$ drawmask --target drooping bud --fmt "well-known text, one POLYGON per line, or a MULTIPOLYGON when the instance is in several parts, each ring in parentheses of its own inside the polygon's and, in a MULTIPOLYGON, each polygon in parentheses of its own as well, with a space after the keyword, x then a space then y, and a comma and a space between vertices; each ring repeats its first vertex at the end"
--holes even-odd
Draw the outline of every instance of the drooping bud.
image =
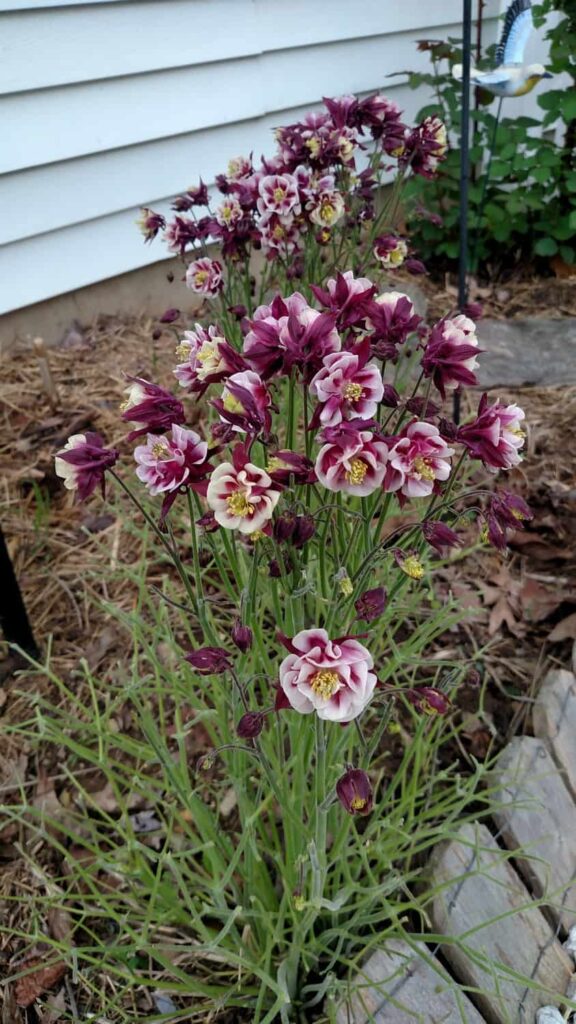
POLYGON ((247 626, 242 624, 240 619, 236 619, 233 626, 231 636, 234 643, 242 653, 246 653, 251 648, 253 640, 253 631, 247 626))
POLYGON ((205 646, 190 652, 185 656, 185 660, 194 667, 197 672, 202 675, 218 674, 231 669, 230 656, 225 649, 218 647, 205 646))
POLYGON ((336 795, 344 808, 350 815, 366 815, 371 812, 373 805, 373 790, 368 775, 361 769, 348 768, 344 775, 339 779, 336 785, 336 795))
POLYGON ((196 763, 196 769, 199 771, 207 771, 211 770, 214 765, 215 759, 214 752, 209 752, 199 757, 196 763))
POLYGON ((406 695, 408 700, 418 712, 432 716, 437 715, 445 715, 450 709, 451 703, 448 697, 441 691, 433 687, 419 686, 408 691, 406 695))
POLYGON ((180 315, 180 310, 173 308, 168 308, 162 315, 159 319, 159 323, 172 323, 179 319, 180 315))
POLYGON ((261 712, 246 712, 240 719, 236 727, 236 732, 237 736, 243 739, 253 739, 260 735, 264 727, 265 721, 265 715, 261 712))
POLYGON ((273 536, 279 543, 289 540, 292 536, 296 527, 297 517, 293 512, 285 511, 274 521, 273 528, 273 536))
POLYGON ((219 529, 219 525, 216 520, 213 512, 207 512, 196 521, 196 525, 207 533, 211 533, 216 531, 219 529))
POLYGON ((387 594, 384 587, 378 587, 366 591, 355 601, 355 608, 357 613, 357 617, 367 622, 372 622, 381 616, 385 610, 387 598, 387 594))
POLYGON ((297 516, 295 528, 291 538, 293 546, 298 549, 302 548, 312 537, 315 533, 316 529, 316 525, 314 519, 308 515, 297 516))
POLYGON ((397 408, 400 402, 400 396, 396 389, 390 384, 384 384, 384 392, 381 404, 389 408, 397 408))
POLYGON ((457 533, 445 524, 437 521, 425 520, 422 524, 422 531, 425 538, 438 554, 442 555, 446 549, 460 546, 461 542, 457 533))

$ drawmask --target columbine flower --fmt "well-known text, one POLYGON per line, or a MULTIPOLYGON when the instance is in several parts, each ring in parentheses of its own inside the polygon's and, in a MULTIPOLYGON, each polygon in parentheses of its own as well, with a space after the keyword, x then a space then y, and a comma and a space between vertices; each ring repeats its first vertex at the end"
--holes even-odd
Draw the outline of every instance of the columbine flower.
POLYGON ((444 123, 436 116, 429 116, 421 124, 406 136, 404 151, 402 155, 402 163, 410 165, 414 173, 429 178, 435 177, 439 162, 445 158, 448 146, 447 133, 444 123))
MULTIPOLYGON (((196 432, 176 424, 172 426, 171 437, 148 434, 146 443, 135 448, 134 457, 137 464, 136 475, 145 484, 152 495, 164 493, 174 495, 181 486, 185 485, 200 494, 205 495, 207 487, 206 478, 213 467, 207 462, 208 446, 196 432)), ((163 516, 172 503, 171 500, 163 510, 163 516)))
POLYGON ((104 495, 105 471, 115 464, 119 456, 116 450, 105 448, 102 438, 95 432, 86 432, 73 435, 67 440, 65 447, 55 455, 55 473, 64 480, 64 487, 69 490, 77 490, 77 499, 84 502, 100 484, 104 495))
POLYGON ((330 191, 319 194, 312 204, 308 204, 310 220, 321 227, 331 228, 339 221, 344 214, 345 210, 344 200, 341 194, 336 191, 330 191))
POLYGON ((132 382, 125 390, 128 396, 122 405, 122 417, 123 421, 141 423, 142 427, 130 433, 128 439, 132 440, 147 432, 162 432, 175 424, 182 424, 185 420, 185 413, 182 403, 170 392, 160 386, 141 378, 130 378, 132 382))
POLYGON ((425 572, 424 568, 416 552, 405 552, 400 549, 394 549, 393 554, 396 562, 400 569, 410 578, 418 581, 424 578, 425 572))
POLYGON ((338 799, 347 812, 352 815, 366 815, 371 812, 373 805, 373 792, 369 777, 364 770, 349 768, 336 784, 336 792, 338 799))
POLYGON ((216 210, 215 218, 219 225, 226 228, 231 228, 241 220, 243 216, 243 210, 237 198, 233 197, 226 197, 216 210))
POLYGON ((228 376, 221 398, 212 403, 219 413, 222 420, 231 424, 235 431, 243 431, 253 435, 259 433, 263 429, 269 433, 271 426, 270 408, 272 401, 269 391, 258 374, 250 369, 228 376))
POLYGON ((266 468, 272 479, 283 486, 288 486, 291 482, 299 484, 316 483, 316 477, 313 463, 308 457, 289 450, 276 450, 268 460, 266 468))
POLYGON ((377 260, 382 264, 385 269, 398 269, 404 262, 408 255, 408 245, 404 240, 394 235, 387 234, 376 239, 374 249, 374 254, 377 260))
POLYGON ((304 714, 317 713, 319 718, 340 722, 349 722, 362 713, 371 699, 377 680, 376 675, 372 672, 373 660, 369 651, 355 639, 346 637, 331 640, 325 629, 308 629, 300 631, 291 641, 286 641, 286 645, 291 652, 283 661, 279 669, 280 685, 292 708, 304 714))
POLYGON ((457 533, 445 524, 438 521, 424 520, 422 524, 422 529, 423 535, 428 543, 442 556, 446 549, 460 546, 461 542, 457 533))
POLYGON ((473 456, 481 460, 486 468, 492 471, 511 468, 519 464, 522 460, 519 450, 523 447, 525 440, 525 433, 521 425, 525 417, 524 411, 515 404, 505 406, 497 401, 492 405, 488 406, 488 397, 485 393, 480 400, 477 418, 470 423, 462 426, 458 432, 458 441, 464 444, 473 456))
POLYGON ((216 296, 223 287, 223 274, 221 264, 217 261, 205 257, 194 261, 188 266, 186 273, 186 285, 193 291, 198 294, 203 294, 212 297, 216 296))
POLYGON ((190 199, 191 205, 198 205, 203 206, 208 205, 209 198, 207 185, 200 178, 198 186, 192 186, 187 189, 187 195, 190 199))
POLYGON ((301 235, 298 224, 292 214, 282 216, 269 210, 261 219, 258 225, 263 252, 269 255, 269 258, 273 258, 275 253, 292 254, 299 252, 301 248, 301 235))
POLYGON ((352 424, 343 424, 339 427, 329 428, 322 433, 322 440, 326 441, 317 456, 315 467, 318 479, 327 489, 333 492, 343 491, 357 496, 366 496, 374 492, 383 482, 386 472, 388 449, 385 443, 376 439, 371 430, 356 429, 352 424))
POLYGON ((378 405, 384 394, 383 382, 379 368, 374 364, 367 364, 370 354, 370 346, 368 341, 355 352, 350 351, 330 354, 324 358, 323 366, 313 378, 310 384, 310 390, 320 403, 313 418, 311 427, 315 427, 318 421, 325 426, 335 426, 344 419, 349 420, 359 418, 368 419, 375 415, 378 405))
POLYGON ((462 385, 477 385, 477 379, 474 372, 477 367, 478 341, 474 322, 463 315, 459 315, 451 319, 445 317, 433 328, 426 346, 422 360, 422 367, 426 378, 430 376, 444 399, 446 391, 462 385))
POLYGON ((486 519, 488 539, 493 546, 500 550, 505 550, 508 539, 507 533, 508 529, 522 529, 524 523, 533 519, 532 511, 525 501, 517 495, 504 491, 499 491, 490 496, 486 513, 486 519))
POLYGON ((433 687, 419 686, 407 691, 406 696, 408 700, 417 711, 429 715, 444 715, 450 710, 451 704, 449 698, 441 691, 433 687))
POLYGON ((277 295, 270 306, 258 306, 244 341, 243 351, 246 359, 261 376, 267 378, 279 371, 289 374, 295 365, 311 376, 322 364, 323 359, 331 352, 340 351, 341 339, 335 328, 333 316, 313 310, 300 293, 296 292, 284 299, 277 295))
POLYGON ((451 470, 450 460, 454 452, 440 435, 438 428, 428 422, 412 421, 402 432, 396 442, 390 445, 384 485, 385 492, 398 492, 408 498, 423 497, 432 494, 436 487, 438 481, 445 481, 449 477, 451 470))
POLYGON ((362 324, 366 317, 370 303, 376 291, 375 285, 368 278, 354 278, 352 270, 343 273, 338 272, 337 277, 329 279, 325 289, 311 284, 311 289, 320 303, 336 316, 336 325, 341 330, 362 324))
POLYGON ((286 174, 284 175, 268 175, 260 179, 258 186, 259 197, 258 202, 258 208, 261 213, 272 212, 282 216, 290 214, 299 214, 301 209, 297 181, 293 175, 286 174))
POLYGON ((371 333, 371 341, 373 353, 379 358, 394 360, 397 356, 397 346, 403 344, 410 335, 417 331, 422 323, 422 318, 416 314, 412 303, 408 296, 403 293, 393 291, 382 293, 370 305, 368 311, 369 317, 366 322, 366 327, 371 333))
POLYGON ((207 501, 219 525, 227 529, 235 529, 244 534, 250 534, 263 529, 271 518, 280 496, 279 490, 266 472, 248 461, 243 448, 238 445, 233 454, 234 463, 222 463, 214 470, 208 486, 207 501))
POLYGON ((370 622, 374 621, 382 615, 386 607, 387 595, 385 588, 381 586, 366 591, 362 593, 355 603, 355 609, 357 613, 357 618, 366 622, 370 622))
POLYGON ((181 386, 200 393, 204 391, 208 385, 222 380, 232 374, 243 370, 246 366, 245 361, 239 353, 228 344, 219 327, 212 325, 206 328, 196 323, 194 330, 185 332, 176 351, 177 357, 182 360, 173 371, 181 386))
POLYGON ((252 174, 253 170, 251 159, 243 156, 240 156, 233 158, 228 162, 227 171, 228 178, 234 181, 236 181, 249 176, 252 174))
POLYGON ((164 229, 166 225, 166 221, 164 217, 148 208, 142 208, 140 219, 136 222, 144 237, 145 242, 150 242, 156 237, 159 231, 164 229))

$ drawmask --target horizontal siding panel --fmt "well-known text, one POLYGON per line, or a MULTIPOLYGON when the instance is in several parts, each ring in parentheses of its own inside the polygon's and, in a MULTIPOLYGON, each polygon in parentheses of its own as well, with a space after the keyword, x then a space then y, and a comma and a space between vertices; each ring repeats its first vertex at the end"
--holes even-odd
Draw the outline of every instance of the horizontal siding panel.
MULTIPOLYGON (((278 33, 278 0, 164 0, 160 3, 131 1, 104 8, 99 5, 20 12, 0 16, 0 93, 17 92, 205 63, 258 53, 331 42, 410 31, 422 32, 460 20, 460 0, 445 0, 441 8, 432 2, 423 9, 421 0, 407 0, 396 8, 392 22, 388 5, 380 0, 364 0, 361 18, 355 5, 343 0, 290 0, 290 15, 278 33)), ((490 0, 489 7, 495 8, 496 0, 490 0)))
MULTIPOLYGON (((253 118, 262 114, 317 101, 323 95, 338 95, 344 91, 359 92, 380 88, 387 91, 396 80, 385 77, 391 72, 426 66, 426 55, 417 53, 413 34, 407 33, 264 54, 264 56, 157 73, 7 97, 3 102, 3 136, 11 141, 0 154, 0 174, 55 162, 253 118)), ((458 26, 448 25, 445 31, 454 32, 458 26)))
POLYGON ((98 4, 112 4, 122 2, 126 2, 126 0, 0 0, 0 11, 14 11, 47 9, 58 8, 64 6, 72 6, 76 7, 81 6, 98 4))

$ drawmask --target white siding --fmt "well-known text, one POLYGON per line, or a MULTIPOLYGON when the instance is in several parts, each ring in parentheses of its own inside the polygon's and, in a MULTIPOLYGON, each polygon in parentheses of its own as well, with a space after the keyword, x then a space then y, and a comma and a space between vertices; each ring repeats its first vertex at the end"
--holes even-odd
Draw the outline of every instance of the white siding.
MULTIPOLYGON (((425 98, 407 89, 405 75, 387 78, 397 72, 427 67, 427 57, 416 51, 415 40, 424 37, 459 36, 462 0, 227 0, 42 0, 0 0, 0 314, 163 259, 163 245, 144 246, 134 224, 140 204, 167 209, 170 197, 201 176, 209 183, 232 155, 253 150, 256 155, 272 149, 270 129, 318 103, 322 96, 382 89, 412 116, 425 98)), ((487 38, 493 37, 500 0, 488 0, 487 38)))

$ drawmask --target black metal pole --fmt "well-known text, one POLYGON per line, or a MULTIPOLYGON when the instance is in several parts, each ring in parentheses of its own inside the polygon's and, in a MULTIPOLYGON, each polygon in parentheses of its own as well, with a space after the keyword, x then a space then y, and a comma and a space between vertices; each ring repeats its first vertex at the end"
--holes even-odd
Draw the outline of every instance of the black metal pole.
POLYGON ((9 645, 15 645, 35 657, 39 653, 29 621, 19 587, 10 558, 2 530, 0 530, 0 626, 9 645))
MULTIPOLYGON (((472 35, 472 0, 463 0, 463 64, 460 149, 461 154, 460 175, 459 275, 458 286, 458 306, 461 311, 466 304, 467 298, 468 249, 468 199, 470 172, 470 86, 472 35)), ((457 390, 454 395, 453 418, 457 424, 460 419, 460 396, 457 390)))

